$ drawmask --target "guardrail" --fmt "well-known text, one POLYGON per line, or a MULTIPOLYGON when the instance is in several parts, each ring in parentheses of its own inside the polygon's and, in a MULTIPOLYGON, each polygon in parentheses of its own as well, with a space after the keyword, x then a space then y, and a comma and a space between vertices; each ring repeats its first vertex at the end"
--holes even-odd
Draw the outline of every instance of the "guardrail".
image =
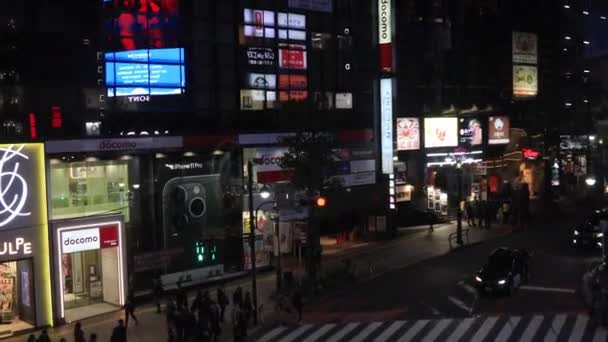
MULTIPOLYGON (((454 232, 449 235, 448 239, 451 251, 454 248, 452 243, 457 244, 458 235, 457 232, 454 232)), ((464 245, 469 244, 470 244, 469 233, 470 229, 466 228, 468 229, 462 229, 463 243, 464 245)))

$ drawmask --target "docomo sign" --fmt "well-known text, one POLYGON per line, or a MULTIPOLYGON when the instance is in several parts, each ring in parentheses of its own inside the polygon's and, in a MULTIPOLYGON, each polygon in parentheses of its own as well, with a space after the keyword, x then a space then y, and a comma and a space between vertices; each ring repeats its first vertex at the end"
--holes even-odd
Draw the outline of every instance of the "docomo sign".
POLYGON ((382 71, 388 72, 392 70, 392 31, 391 27, 392 23, 391 16, 391 0, 378 0, 378 24, 379 46, 379 66, 382 71))
POLYGON ((118 239, 117 230, 115 225, 111 225, 107 226, 97 227, 87 229, 69 230, 61 232, 61 248, 63 253, 71 253, 90 250, 94 250, 102 248, 116 247, 118 244, 118 239))
POLYGON ((391 0, 378 0, 378 9, 379 17, 378 15, 379 35, 379 44, 388 44, 392 42, 391 19, 391 0))

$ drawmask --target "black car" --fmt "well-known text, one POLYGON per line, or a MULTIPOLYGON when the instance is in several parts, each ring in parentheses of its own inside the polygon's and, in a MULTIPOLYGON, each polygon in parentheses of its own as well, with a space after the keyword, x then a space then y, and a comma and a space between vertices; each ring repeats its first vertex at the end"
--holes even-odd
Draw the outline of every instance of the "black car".
POLYGON ((479 291, 493 293, 502 293, 511 294, 518 287, 528 280, 529 268, 529 262, 530 256, 526 251, 502 247, 493 251, 488 258, 487 264, 479 271, 475 277, 475 283, 479 291))
POLYGON ((576 246, 588 246, 602 248, 603 234, 600 227, 600 220, 608 220, 608 209, 603 209, 601 210, 597 210, 583 221, 583 223, 579 224, 573 229, 572 236, 572 244, 576 246))

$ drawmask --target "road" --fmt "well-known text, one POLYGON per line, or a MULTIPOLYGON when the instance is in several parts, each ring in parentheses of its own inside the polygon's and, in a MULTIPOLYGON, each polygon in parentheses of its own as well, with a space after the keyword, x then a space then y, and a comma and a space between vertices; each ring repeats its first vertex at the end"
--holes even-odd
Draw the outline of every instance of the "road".
POLYGON ((446 255, 423 261, 411 266, 391 271, 370 281, 353 284, 336 297, 309 305, 305 311, 306 321, 311 322, 342 321, 366 321, 412 319, 425 319, 441 317, 468 317, 472 314, 483 315, 522 315, 532 313, 584 312, 585 308, 577 292, 582 275, 600 256, 600 250, 581 250, 569 246, 569 226, 548 226, 487 241, 446 255), (491 251, 500 246, 523 248, 533 253, 530 281, 512 296, 479 295, 473 285, 475 272, 482 266, 491 251))

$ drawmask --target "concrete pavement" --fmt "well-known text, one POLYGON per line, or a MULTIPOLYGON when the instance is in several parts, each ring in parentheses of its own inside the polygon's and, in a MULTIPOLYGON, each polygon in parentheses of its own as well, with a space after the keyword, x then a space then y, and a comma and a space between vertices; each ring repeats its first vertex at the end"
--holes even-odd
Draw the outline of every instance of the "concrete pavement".
MULTIPOLYGON (((407 266, 432 257, 447 254, 450 250, 448 236, 456 230, 455 224, 437 225, 432 233, 422 229, 416 231, 409 230, 401 231, 398 238, 385 242, 373 242, 363 245, 359 244, 354 248, 332 253, 324 257, 321 271, 322 277, 337 272, 343 268, 343 260, 350 259, 356 266, 356 276, 358 281, 374 278, 390 270, 407 266)), ((148 303, 139 307, 136 312, 140 321, 140 326, 129 326, 128 333, 129 341, 162 341, 166 339, 167 333, 164 315, 155 314, 155 309, 148 303)), ((266 272, 258 276, 258 303, 263 306, 263 315, 268 323, 275 321, 274 303, 271 297, 275 289, 275 277, 274 272, 266 272)), ((122 316, 122 312, 116 312, 81 321, 87 335, 93 332, 98 333, 98 341, 107 341, 116 322, 122 316)), ((475 243, 505 235, 511 232, 509 227, 496 227, 489 231, 472 228, 469 233, 470 242, 475 243)), ((72 340, 72 332, 73 326, 71 324, 51 329, 50 334, 57 342, 60 337, 66 337, 68 341, 72 340)), ((250 280, 246 278, 233 281, 225 285, 225 289, 230 298, 236 286, 242 286, 244 291, 250 291, 250 280)), ((221 341, 228 341, 232 339, 230 324, 225 322, 221 341)), ((324 297, 340 289, 328 289, 321 297, 307 298, 308 302, 323 301, 324 297)), ((302 267, 291 266, 297 277, 303 273, 302 267)), ((26 337, 21 336, 7 339, 9 341, 23 341, 26 337)))

